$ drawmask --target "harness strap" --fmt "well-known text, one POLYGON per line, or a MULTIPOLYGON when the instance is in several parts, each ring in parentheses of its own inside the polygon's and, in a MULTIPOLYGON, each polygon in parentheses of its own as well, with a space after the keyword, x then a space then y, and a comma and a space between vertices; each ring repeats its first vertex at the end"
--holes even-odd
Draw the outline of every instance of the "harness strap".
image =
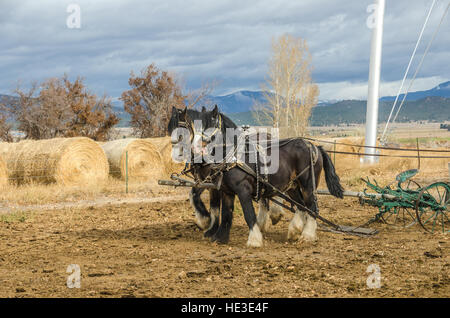
POLYGON ((315 186, 314 173, 313 174, 314 169, 313 168, 317 162, 318 156, 318 150, 316 146, 312 144, 305 141, 304 141, 307 146, 308 146, 310 154, 310 164, 303 169, 298 175, 289 182, 287 189, 290 189, 295 186, 295 184, 296 180, 302 176, 306 171, 311 168, 312 173, 313 177, 313 186, 315 190, 315 186))

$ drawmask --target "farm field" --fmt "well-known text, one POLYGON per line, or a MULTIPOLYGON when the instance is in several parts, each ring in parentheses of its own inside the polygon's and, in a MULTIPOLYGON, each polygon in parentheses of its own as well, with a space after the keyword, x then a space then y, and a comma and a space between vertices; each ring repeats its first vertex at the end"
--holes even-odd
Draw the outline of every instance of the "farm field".
MULTIPOLYGON (((381 224, 374 224, 381 232, 370 239, 319 231, 316 243, 286 243, 288 221, 287 217, 267 232, 264 247, 260 249, 250 249, 245 246, 248 231, 241 212, 235 213, 230 243, 226 246, 210 243, 194 225, 192 208, 186 200, 146 204, 128 204, 80 209, 66 209, 51 211, 31 211, 3 217, 0 229, 0 297, 448 297, 450 293, 450 280, 449 237, 441 234, 425 234, 417 225, 404 231, 381 224), (370 289, 366 286, 367 268, 371 264, 377 264, 381 271, 381 289, 370 289), (81 288, 68 289, 66 268, 70 264, 79 264, 81 271, 81 288)), ((374 209, 362 207, 353 199, 336 200, 326 197, 320 197, 321 215, 343 224, 361 224, 375 213, 374 209)))
MULTIPOLYGON (((450 297, 450 275, 449 236, 442 234, 427 234, 417 224, 405 230, 379 223, 370 225, 380 231, 378 235, 368 238, 318 231, 318 242, 286 242, 289 214, 280 223, 269 228, 263 249, 246 248, 248 232, 240 206, 236 207, 230 243, 224 246, 211 243, 194 224, 194 214, 188 200, 188 190, 157 186, 154 182, 130 183, 129 193, 125 193, 125 181, 110 176, 106 184, 100 186, 66 187, 55 184, 30 184, 18 186, 5 186, 1 194, 0 215, 0 297, 450 297), (370 274, 365 271, 371 263, 379 266, 381 273, 381 288, 369 289, 365 283, 370 274), (81 288, 68 288, 66 282, 69 275, 66 271, 70 264, 79 264, 81 271, 81 288)), ((381 158, 378 164, 371 166, 360 166, 358 156, 337 154, 335 158, 337 172, 345 189, 359 191, 365 187, 360 177, 369 177, 384 185, 394 181, 398 172, 417 167, 417 158, 381 158)), ((357 199, 347 198, 340 200, 326 196, 319 196, 319 205, 322 216, 342 225, 361 225, 376 214, 376 208, 360 206, 357 199)), ((414 179, 423 185, 439 180, 448 181, 448 159, 422 159, 420 172, 414 179)), ((416 126, 416 133, 425 138, 441 138, 427 140, 427 148, 447 149, 450 142, 450 132, 428 127, 416 126)), ((361 152, 361 137, 354 136, 337 139, 355 145, 337 151, 361 152)), ((411 127, 405 127, 395 136, 406 139, 411 138, 411 127)), ((400 146, 415 146, 401 141, 400 146)), ((322 179, 318 188, 326 187, 322 179)))

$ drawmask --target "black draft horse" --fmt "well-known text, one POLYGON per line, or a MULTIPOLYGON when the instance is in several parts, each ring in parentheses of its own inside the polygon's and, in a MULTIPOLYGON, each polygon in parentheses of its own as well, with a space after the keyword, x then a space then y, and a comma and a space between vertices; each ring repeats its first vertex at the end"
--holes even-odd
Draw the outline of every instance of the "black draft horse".
MULTIPOLYGON (((221 195, 220 191, 213 189, 209 189, 210 206, 210 210, 209 212, 201 198, 201 194, 204 192, 205 188, 192 188, 189 196, 191 205, 194 209, 195 213, 195 221, 198 227, 205 231, 204 236, 207 237, 212 237, 213 242, 215 239, 214 235, 218 229, 219 225, 219 214, 221 203, 221 195)), ((173 107, 171 117, 168 126, 168 130, 171 135, 176 128, 186 128, 186 120, 188 117, 191 121, 196 120, 201 120, 202 114, 206 114, 206 108, 202 107, 202 112, 192 109, 185 109, 183 110, 173 107)), ((207 165, 201 164, 203 163, 196 164, 195 163, 190 166, 194 169, 194 174, 197 174, 196 177, 204 178, 209 171, 207 165)), ((277 206, 270 207, 270 216, 272 224, 275 225, 281 219, 282 215, 281 209, 277 206)), ((225 115, 220 113, 221 117, 226 128, 237 128, 233 121, 225 115)), ((269 208, 265 201, 260 203, 260 207, 259 210, 266 212, 269 208)), ((172 144, 177 144, 180 140, 176 138, 172 138, 172 144)), ((215 109, 217 110, 217 105, 215 109)))
MULTIPOLYGON (((315 191, 319 182, 321 171, 325 170, 325 180, 330 193, 337 198, 343 198, 343 190, 331 159, 321 146, 317 147, 311 143, 301 138, 293 138, 279 141, 279 163, 277 171, 266 176, 268 182, 276 188, 284 192, 293 200, 300 203, 310 211, 319 212, 315 196, 315 191), (311 177, 314 172, 314 179, 311 177)), ((237 195, 243 210, 245 219, 250 231, 246 246, 257 247, 263 246, 263 239, 261 231, 265 228, 268 206, 268 199, 277 196, 276 191, 257 182, 255 176, 245 171, 238 166, 234 166, 230 169, 226 169, 223 174, 220 192, 221 200, 221 223, 212 238, 220 243, 228 243, 232 221, 235 197, 237 195), (267 204, 260 204, 260 212, 257 219, 252 203, 252 199, 257 196, 262 186, 261 198, 267 204)), ((317 240, 316 231, 317 225, 315 216, 306 213, 304 209, 296 209, 296 213, 289 224, 288 233, 288 240, 297 240, 301 238, 307 241, 313 241, 317 240)), ((196 114, 196 119, 202 122, 203 132, 199 132, 191 127, 190 134, 198 134, 204 144, 211 143, 212 136, 205 135, 204 130, 221 131, 224 137, 229 124, 219 112, 217 106, 211 111, 206 111, 196 114)), ((193 124, 190 111, 185 110, 179 115, 185 122, 193 124)), ((212 165, 207 165, 200 169, 200 175, 207 176, 211 171, 212 165)), ((261 163, 245 163, 255 171, 261 168, 261 163)), ((227 149, 224 142, 223 148, 227 149)), ((224 150, 224 156, 228 155, 224 150)), ((249 159, 246 155, 245 160, 249 159)))
MULTIPOLYGON (((195 220, 198 227, 203 230, 206 230, 205 237, 211 237, 216 232, 219 225, 220 195, 219 191, 214 189, 209 189, 210 205, 210 213, 201 199, 201 194, 204 192, 205 188, 192 188, 189 197, 191 206, 194 208, 195 214, 195 220)), ((182 110, 172 107, 172 112, 168 127, 169 134, 171 135, 176 128, 185 128, 185 119, 187 115, 193 120, 200 119, 200 112, 192 109, 188 109, 182 110), (183 115, 183 119, 179 118, 183 115)), ((176 138, 172 138, 172 143, 176 144, 180 141, 176 138)), ((201 111, 206 112, 205 107, 201 111)))

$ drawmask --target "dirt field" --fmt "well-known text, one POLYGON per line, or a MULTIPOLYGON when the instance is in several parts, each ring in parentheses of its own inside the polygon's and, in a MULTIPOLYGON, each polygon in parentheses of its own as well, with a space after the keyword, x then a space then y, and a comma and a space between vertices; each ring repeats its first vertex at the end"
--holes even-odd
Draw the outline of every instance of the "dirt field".
MULTIPOLYGON (((193 211, 188 202, 186 189, 174 191, 169 188, 145 184, 130 184, 130 193, 126 194, 123 181, 111 180, 103 187, 74 189, 55 185, 30 185, 19 187, 7 187, 0 192, 0 297, 450 297, 450 257, 449 236, 441 234, 428 235, 417 225, 407 229, 398 229, 382 224, 371 225, 381 232, 370 239, 319 231, 319 241, 314 243, 286 243, 289 218, 285 217, 265 235, 265 246, 259 250, 246 248, 248 232, 241 210, 236 208, 230 243, 224 246, 211 243, 195 225, 193 211), (81 268, 81 288, 67 288, 67 267, 75 263, 81 268), (369 276, 367 269, 374 263, 381 270, 381 288, 369 289, 366 283, 369 276)), ((384 185, 392 182, 400 171, 417 167, 417 159, 381 158, 378 164, 371 166, 361 166, 357 156, 336 155, 336 170, 347 190, 362 191, 364 187, 361 177, 369 177, 384 185)), ((359 206, 356 199, 337 200, 331 197, 319 197, 321 215, 337 223, 347 225, 360 225, 376 214, 376 208, 359 206)), ((395 136, 404 147, 412 139, 411 147, 415 147, 414 135, 424 138, 421 148, 448 149, 450 134, 434 124, 422 127, 399 126, 395 136)), ((414 179, 423 185, 440 180, 448 181, 448 159, 422 159, 420 172, 414 179)), ((360 144, 360 137, 342 139, 360 144)), ((360 152, 353 149, 339 148, 336 150, 360 152)), ((323 179, 319 188, 324 188, 323 179)))
MULTIPOLYGON (((319 241, 315 243, 286 243, 288 221, 286 217, 266 234, 264 248, 251 250, 245 246, 248 230, 241 212, 236 211, 229 245, 223 246, 210 243, 194 225, 192 208, 186 200, 157 203, 140 203, 81 208, 68 208, 60 210, 16 212, 2 217, 0 224, 0 297, 389 297, 450 297, 449 236, 440 234, 427 235, 417 225, 406 230, 395 229, 382 224, 373 225, 381 232, 372 238, 364 238, 319 231, 319 241), (381 289, 370 289, 365 285, 369 274, 365 272, 370 264, 377 264, 381 270, 381 289), (67 288, 67 269, 69 264, 78 264, 81 269, 81 288, 67 288)), ((336 200, 329 197, 320 197, 321 214, 341 224, 361 224, 376 213, 373 208, 362 207, 353 199, 336 200)))

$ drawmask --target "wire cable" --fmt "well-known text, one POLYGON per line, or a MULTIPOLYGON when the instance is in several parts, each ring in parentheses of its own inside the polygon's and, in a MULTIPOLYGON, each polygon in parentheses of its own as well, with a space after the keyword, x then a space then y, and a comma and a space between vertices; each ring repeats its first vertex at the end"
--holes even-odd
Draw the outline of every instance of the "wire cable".
POLYGON ((450 7, 450 1, 445 10, 438 26, 434 33, 432 38, 431 38, 419 64, 407 90, 404 95, 402 102, 399 107, 393 120, 392 123, 394 123, 405 101, 409 91, 413 84, 417 75, 420 70, 424 60, 439 30, 450 7))
POLYGON ((430 17, 435 5, 436 1, 437 0, 433 0, 433 2, 430 8, 419 36, 412 54, 409 61, 408 65, 403 78, 399 89, 394 102, 390 113, 380 140, 383 142, 390 120, 392 116, 402 90, 411 66, 412 62, 414 58, 418 47, 420 43, 425 29, 430 17))

